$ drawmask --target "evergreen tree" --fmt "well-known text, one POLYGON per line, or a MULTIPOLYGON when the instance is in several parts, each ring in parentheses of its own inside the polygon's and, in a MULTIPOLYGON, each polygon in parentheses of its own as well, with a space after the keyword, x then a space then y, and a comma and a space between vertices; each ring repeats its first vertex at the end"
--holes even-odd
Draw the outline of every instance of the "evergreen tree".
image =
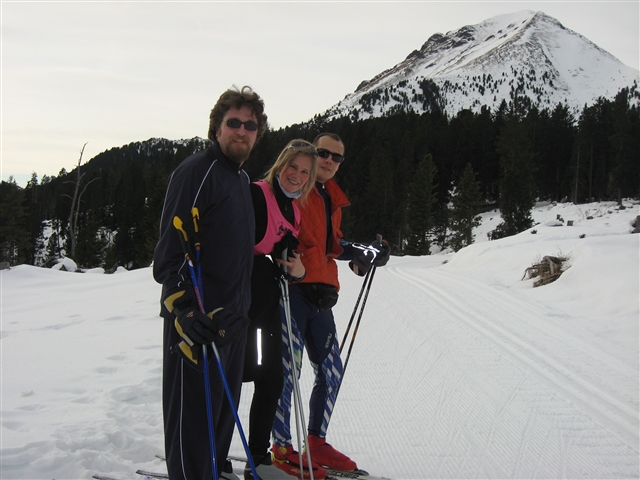
POLYGON ((26 263, 34 265, 42 264, 45 245, 43 238, 44 218, 41 205, 38 200, 38 176, 34 171, 29 182, 28 182, 24 191, 25 197, 25 214, 27 217, 27 221, 25 225, 29 232, 29 245, 26 251, 26 263))
POLYGON ((572 161, 572 177, 571 200, 576 204, 592 197, 592 192, 593 154, 594 150, 593 139, 593 134, 596 129, 596 121, 593 109, 585 107, 579 119, 575 140, 573 144, 572 161))
POLYGON ((470 162, 465 168, 461 179, 452 198, 453 209, 450 212, 450 228, 452 232, 449 241, 449 245, 456 251, 473 243, 474 239, 473 229, 479 227, 481 218, 477 213, 482 200, 480 186, 479 182, 476 181, 474 172, 470 162))
POLYGON ((23 205, 24 199, 24 190, 18 186, 13 177, 10 177, 8 182, 2 181, 0 185, 0 261, 7 262, 12 266, 26 262, 26 253, 29 247, 29 233, 25 227, 27 220, 27 216, 23 205))
POLYGON ((517 234, 533 226, 531 211, 535 204, 533 166, 534 152, 527 123, 516 113, 512 111, 507 117, 504 125, 500 132, 497 143, 497 150, 500 156, 502 175, 500 182, 500 192, 499 205, 501 212, 502 221, 492 233, 491 237, 495 239, 517 234))
POLYGON ((91 210, 82 216, 84 221, 80 229, 78 234, 74 259, 78 265, 87 268, 92 268, 104 265, 104 258, 107 241, 105 237, 104 232, 98 220, 91 210))
POLYGON ((640 125, 637 107, 630 110, 628 99, 628 89, 623 89, 616 97, 612 105, 613 123, 613 132, 609 139, 615 154, 614 159, 615 165, 612 169, 609 177, 608 190, 611 196, 621 204, 622 197, 631 196, 640 194, 639 182, 640 178, 640 144, 639 140, 640 134, 640 125))
POLYGON ((386 149, 382 149, 374 154, 370 164, 369 181, 366 193, 363 197, 364 201, 360 206, 366 208, 362 210, 362 220, 360 224, 358 239, 364 242, 369 242, 375 239, 375 234, 381 234, 385 236, 393 221, 392 216, 394 209, 393 182, 393 165, 392 160, 386 149))
POLYGON ((395 231, 388 229, 388 235, 392 235, 388 239, 395 253, 401 253, 407 231, 407 206, 408 190, 411 179, 411 175, 412 165, 414 161, 414 149, 415 147, 413 137, 407 129, 403 135, 402 140, 395 155, 396 159, 394 171, 395 178, 394 187, 394 191, 396 195, 397 205, 394 215, 394 227, 395 231))
POLYGON ((62 230, 59 219, 55 219, 50 222, 51 233, 47 241, 45 258, 43 264, 46 266, 50 265, 50 262, 55 259, 62 258, 64 249, 61 232, 62 230))
POLYGON ((431 154, 427 154, 424 158, 418 165, 409 189, 408 210, 408 221, 409 233, 407 243, 404 252, 410 255, 421 255, 430 254, 430 245, 429 232, 433 227, 433 206, 436 202, 435 185, 436 168, 431 154))

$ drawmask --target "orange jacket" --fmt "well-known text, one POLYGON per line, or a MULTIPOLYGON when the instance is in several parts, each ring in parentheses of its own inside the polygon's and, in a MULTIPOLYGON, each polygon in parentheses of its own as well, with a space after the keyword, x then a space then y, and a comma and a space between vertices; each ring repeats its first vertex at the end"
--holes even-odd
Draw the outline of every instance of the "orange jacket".
POLYGON ((327 242, 327 235, 325 207, 323 198, 316 188, 312 189, 303 206, 296 200, 301 213, 300 231, 298 235, 299 245, 298 252, 302 254, 302 261, 306 270, 306 275, 302 283, 321 283, 333 285, 339 290, 338 271, 335 260, 343 251, 340 242, 342 235, 340 228, 342 217, 342 208, 350 204, 346 196, 334 180, 330 179, 323 185, 331 200, 331 211, 332 237, 327 242))

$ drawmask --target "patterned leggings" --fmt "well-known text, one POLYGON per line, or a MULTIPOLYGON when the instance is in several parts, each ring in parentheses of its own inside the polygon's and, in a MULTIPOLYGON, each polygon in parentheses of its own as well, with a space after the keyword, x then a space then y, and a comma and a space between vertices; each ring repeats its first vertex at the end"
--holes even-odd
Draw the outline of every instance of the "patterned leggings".
MULTIPOLYGON (((304 347, 307 347, 307 354, 314 369, 315 381, 309 404, 309 415, 308 434, 325 437, 342 377, 343 367, 340 355, 332 310, 319 310, 305 298, 300 289, 291 284, 290 293, 291 314, 294 350, 297 370, 300 375, 304 347)), ((286 322, 283 312, 283 328, 282 326, 284 383, 283 393, 279 401, 272 431, 275 444, 285 446, 292 445, 290 424, 293 389, 293 376, 286 322)))

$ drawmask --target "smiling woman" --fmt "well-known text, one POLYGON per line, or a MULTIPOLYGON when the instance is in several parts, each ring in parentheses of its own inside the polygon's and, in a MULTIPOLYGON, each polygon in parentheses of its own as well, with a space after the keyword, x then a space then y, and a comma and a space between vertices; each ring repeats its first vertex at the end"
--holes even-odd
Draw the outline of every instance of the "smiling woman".
POLYGON ((284 194, 290 198, 298 198, 303 204, 307 196, 313 187, 316 179, 316 166, 318 159, 318 152, 315 146, 304 140, 296 139, 289 142, 282 151, 272 166, 267 172, 264 177, 264 181, 271 185, 271 189, 276 189, 275 181, 277 181, 284 194))
POLYGON ((270 448, 270 435, 278 401, 283 387, 282 348, 282 322, 279 309, 280 293, 278 278, 283 273, 277 265, 282 265, 289 281, 301 281, 305 275, 305 269, 297 252, 297 236, 300 226, 300 211, 294 200, 304 202, 315 182, 316 174, 317 152, 313 145, 303 140, 296 139, 287 144, 262 180, 251 185, 251 190, 256 222, 254 261, 252 276, 252 300, 249 316, 252 322, 249 328, 245 353, 244 382, 254 382, 254 394, 251 406, 249 434, 249 447, 260 478, 288 478, 271 463, 270 448), (285 250, 287 259, 280 257, 285 250))

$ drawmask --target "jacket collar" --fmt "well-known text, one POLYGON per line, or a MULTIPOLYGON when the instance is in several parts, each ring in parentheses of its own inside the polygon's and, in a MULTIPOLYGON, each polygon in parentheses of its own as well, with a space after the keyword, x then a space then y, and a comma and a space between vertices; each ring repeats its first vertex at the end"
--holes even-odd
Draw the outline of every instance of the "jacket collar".
MULTIPOLYGON (((351 205, 346 195, 338 185, 334 179, 330 179, 323 184, 319 182, 316 182, 316 188, 320 189, 324 189, 329 195, 331 199, 331 206, 333 212, 338 208, 345 207, 351 205)), ((317 191, 316 194, 320 194, 317 191)))
POLYGON ((215 159, 219 160, 219 161, 227 166, 234 171, 239 172, 243 170, 238 164, 227 157, 222 151, 217 140, 216 139, 208 149, 208 153, 215 159))

